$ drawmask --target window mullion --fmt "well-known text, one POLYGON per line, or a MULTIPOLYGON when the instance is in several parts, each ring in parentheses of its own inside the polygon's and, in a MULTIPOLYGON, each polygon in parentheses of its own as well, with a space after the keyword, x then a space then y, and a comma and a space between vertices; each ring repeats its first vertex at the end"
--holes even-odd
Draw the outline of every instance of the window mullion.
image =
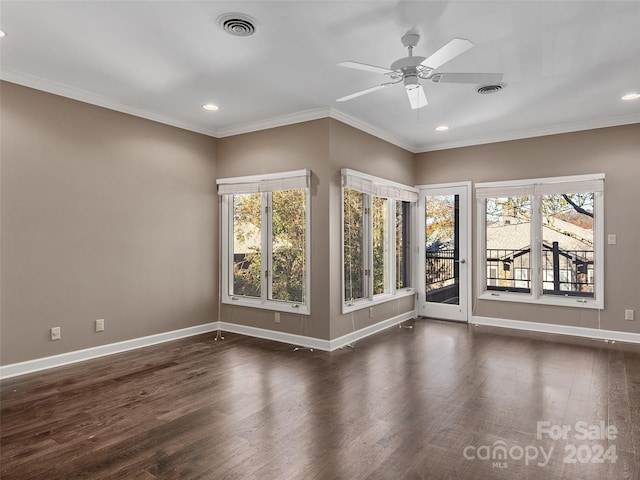
POLYGON ((530 267, 531 277, 531 294, 534 299, 540 298, 542 291, 542 272, 543 268, 542 263, 542 238, 543 234, 542 229, 542 210, 541 197, 536 195, 531 197, 532 206, 531 233, 531 263, 530 267))
POLYGON ((392 294, 396 294, 396 286, 397 282, 396 275, 396 263, 395 259, 396 247, 396 239, 397 235, 396 231, 397 213, 397 200, 393 199, 387 199, 387 239, 386 243, 387 247, 386 257, 387 267, 387 272, 388 292, 392 294))
POLYGON ((595 245, 594 252, 594 277, 595 284, 594 293, 594 297, 602 310, 604 307, 604 242, 605 237, 604 232, 604 192, 594 192, 594 212, 595 216, 594 229, 594 241, 595 245))
POLYGON ((233 286, 233 255, 232 251, 233 239, 233 214, 232 212, 233 202, 228 200, 233 197, 229 195, 225 195, 220 198, 222 203, 220 224, 226 226, 221 237, 221 256, 220 260, 223 264, 219 266, 222 270, 221 281, 224 285, 221 285, 222 291, 227 297, 231 297, 233 293, 232 284, 233 286))
POLYGON ((374 299, 373 298, 373 233, 372 196, 368 194, 364 194, 365 221, 364 244, 365 253, 364 257, 366 260, 365 266, 366 280, 366 291, 364 297, 370 300, 374 299))
POLYGON ((477 296, 479 297, 484 294, 487 290, 487 249, 486 234, 487 200, 479 198, 477 200, 477 208, 476 208, 478 220, 477 233, 477 279, 477 296))
POLYGON ((271 286, 272 252, 273 248, 271 230, 272 232, 272 194, 268 192, 261 194, 261 226, 262 224, 261 235, 262 267, 263 269, 261 277, 261 299, 263 303, 267 302, 271 295, 271 286))

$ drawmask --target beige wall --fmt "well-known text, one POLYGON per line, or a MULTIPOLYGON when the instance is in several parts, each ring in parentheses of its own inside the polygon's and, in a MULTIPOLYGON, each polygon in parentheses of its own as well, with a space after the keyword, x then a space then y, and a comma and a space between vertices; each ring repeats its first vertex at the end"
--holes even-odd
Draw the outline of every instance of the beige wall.
MULTIPOLYGON (((419 154, 411 153, 333 119, 324 119, 215 140, 208 137, 4 82, 0 85, 1 119, 0 206, 1 210, 0 361, 3 365, 217 321, 218 273, 218 200, 214 181, 219 178, 310 168, 312 173, 312 205, 311 314, 304 325, 297 314, 281 314, 281 323, 276 325, 272 311, 222 305, 220 321, 331 340, 414 309, 412 296, 373 307, 373 319, 367 310, 341 315, 341 238, 340 169, 345 167, 410 185, 472 180, 476 182, 604 172, 606 176, 605 211, 606 233, 617 233, 618 245, 605 247, 606 307, 601 316, 602 328, 640 333, 640 321, 623 321, 624 309, 633 309, 640 315, 638 238, 640 226, 637 210, 640 175, 640 125, 634 125, 419 154), (49 341, 49 328, 62 326, 62 341, 49 341), (93 321, 105 318, 107 331, 95 334, 93 321)), ((485 301, 476 301, 474 315, 590 327, 598 327, 598 311, 485 301)))
POLYGON ((216 139, 4 82, 0 85, 1 119, 1 277, 0 362, 4 365, 216 321, 217 312, 217 258, 216 139), (62 326, 62 340, 50 341, 49 328, 62 326), (105 318, 106 331, 94 333, 94 319, 105 318))
POLYGON ((330 275, 331 295, 331 338, 336 338, 401 314, 414 310, 414 300, 413 296, 390 301, 373 307, 373 315, 371 319, 368 308, 344 315, 341 314, 342 293, 341 232, 342 227, 341 218, 342 210, 340 169, 347 168, 408 185, 414 185, 414 154, 338 121, 332 119, 330 134, 331 178, 330 213, 331 217, 329 245, 332 262, 330 275))
POLYGON ((312 171, 311 184, 311 299, 311 315, 303 317, 298 314, 281 313, 281 323, 276 324, 273 311, 222 304, 220 316, 221 321, 293 334, 301 334, 323 339, 329 339, 329 287, 328 283, 329 259, 328 243, 329 217, 326 206, 329 201, 328 170, 329 144, 329 118, 219 139, 218 162, 219 178, 280 172, 308 168, 312 171))
POLYGON ((220 178, 268 173, 307 168, 312 170, 311 209, 312 230, 311 277, 311 315, 305 318, 297 314, 281 314, 281 323, 275 324, 274 312, 228 305, 221 305, 221 321, 288 333, 303 334, 322 339, 334 339, 350 332, 355 328, 360 329, 413 309, 413 298, 406 298, 374 307, 374 316, 370 319, 368 309, 354 313, 353 320, 351 315, 341 316, 341 235, 340 168, 350 168, 411 185, 413 173, 413 154, 372 136, 332 119, 323 119, 220 139, 218 153, 218 171, 220 178))
MULTIPOLYGON (((640 124, 600 129, 455 149, 423 153, 416 156, 416 184, 430 184, 461 181, 480 182, 597 173, 605 173, 605 234, 617 234, 617 245, 605 245, 605 308, 600 317, 601 328, 626 332, 640 333, 640 256, 638 252, 640 233, 640 217, 637 206, 640 202, 640 124), (624 309, 635 309, 637 321, 624 321, 624 309)), ((479 300, 475 306, 474 315, 593 328, 598 328, 598 312, 593 310, 479 300)), ((474 226, 478 213, 474 211, 474 226)))

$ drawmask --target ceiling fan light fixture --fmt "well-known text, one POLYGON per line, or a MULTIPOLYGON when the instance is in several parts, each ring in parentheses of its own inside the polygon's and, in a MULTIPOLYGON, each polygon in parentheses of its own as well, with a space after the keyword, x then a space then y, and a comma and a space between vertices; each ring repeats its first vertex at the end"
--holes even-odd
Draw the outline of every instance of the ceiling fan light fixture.
POLYGON ((424 90, 421 85, 414 85, 414 88, 406 88, 407 95, 412 109, 418 109, 423 107, 427 105, 428 103, 425 95, 424 90))
POLYGON ((404 85, 407 91, 409 91, 418 88, 420 85, 419 80, 417 74, 407 74, 404 78, 404 85))
POLYGON ((217 105, 213 104, 203 104, 202 107, 204 110, 211 111, 216 111, 220 108, 217 105))
POLYGON ((633 93, 626 94, 621 97, 621 99, 626 101, 638 99, 640 98, 640 93, 635 92, 633 93))

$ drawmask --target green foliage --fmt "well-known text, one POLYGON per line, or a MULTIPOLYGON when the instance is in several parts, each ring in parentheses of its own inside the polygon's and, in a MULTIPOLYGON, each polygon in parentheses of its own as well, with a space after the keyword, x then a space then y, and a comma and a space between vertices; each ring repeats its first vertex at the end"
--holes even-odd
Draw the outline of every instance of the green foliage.
POLYGON ((344 188, 344 259, 345 299, 350 300, 365 297, 364 282, 364 227, 363 223, 364 203, 364 194, 355 190, 344 188))
MULTIPOLYGON (((301 303, 305 301, 306 273, 306 192, 302 189, 277 191, 271 194, 272 221, 271 244, 272 252, 269 299, 301 303)), ((264 207, 261 194, 234 195, 234 294, 247 296, 260 297, 263 271, 261 256, 261 215, 264 207)))
POLYGON ((428 251, 433 244, 443 244, 443 248, 454 240, 455 220, 455 199, 453 195, 444 195, 440 196, 427 196, 425 204, 426 231, 425 235, 426 247, 428 251))
POLYGON ((234 261, 233 294, 252 297, 261 297, 261 276, 262 272, 261 257, 261 194, 254 194, 241 194, 233 196, 234 232, 234 261))
POLYGON ((272 260, 271 299, 301 303, 305 301, 306 269, 306 199, 304 190, 299 189, 274 192, 272 198, 272 209, 273 213, 272 226, 272 260))
POLYGON ((387 284, 386 254, 387 248, 387 237, 386 233, 387 227, 387 199, 374 196, 372 202, 373 241, 373 295, 385 293, 387 284))
POLYGON ((408 224, 410 216, 408 214, 405 219, 405 214, 409 212, 410 204, 407 202, 395 200, 395 222, 396 250, 395 254, 396 260, 396 288, 399 289, 410 286, 409 276, 409 272, 405 270, 405 260, 411 261, 409 257, 405 259, 405 249, 407 254, 410 241, 410 238, 404 238, 409 236, 408 224))
MULTIPOLYGON (((367 219, 364 214, 366 195, 355 190, 344 188, 344 263, 345 297, 347 301, 368 296, 367 276, 365 276, 365 265, 369 264, 365 256, 365 248, 364 239, 367 219)), ((381 197, 373 196, 371 200, 371 209, 372 235, 371 242, 373 261, 371 272, 373 283, 373 295, 387 292, 390 285, 388 258, 389 238, 393 232, 388 232, 389 225, 388 216, 389 212, 388 205, 389 199, 381 197)), ((399 208, 400 215, 396 214, 396 222, 400 222, 396 227, 397 248, 400 253, 399 260, 400 267, 402 267, 403 244, 402 231, 402 201, 399 208)), ((398 268, 401 284, 404 280, 402 268, 398 268)))

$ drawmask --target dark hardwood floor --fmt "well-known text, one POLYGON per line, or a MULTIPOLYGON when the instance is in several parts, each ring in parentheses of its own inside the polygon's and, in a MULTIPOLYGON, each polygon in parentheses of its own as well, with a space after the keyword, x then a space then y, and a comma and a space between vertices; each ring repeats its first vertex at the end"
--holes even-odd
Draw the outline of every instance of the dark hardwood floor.
POLYGON ((293 351, 293 346, 230 334, 217 343, 212 333, 3 381, 1 386, 1 476, 2 480, 142 479, 392 479, 638 479, 640 475, 640 346, 609 343, 422 319, 411 329, 393 328, 335 352, 293 351), (601 422, 618 430, 607 438, 597 435, 601 422), (564 427, 571 429, 564 438, 551 438, 564 427), (580 438, 582 427, 597 438, 580 438))

